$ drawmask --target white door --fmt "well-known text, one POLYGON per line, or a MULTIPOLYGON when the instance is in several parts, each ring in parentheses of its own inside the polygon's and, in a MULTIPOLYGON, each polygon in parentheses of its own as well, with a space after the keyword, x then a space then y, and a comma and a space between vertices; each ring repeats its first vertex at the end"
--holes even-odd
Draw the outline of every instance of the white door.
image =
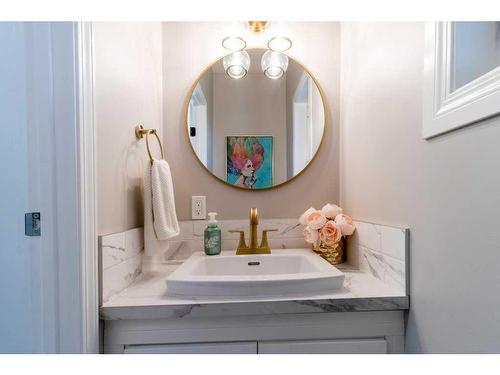
POLYGON ((304 74, 295 92, 293 102, 293 155, 292 159, 293 165, 293 175, 296 175, 302 171, 309 162, 312 156, 312 138, 311 113, 311 89, 312 83, 309 77, 304 74))
POLYGON ((208 166, 208 153, 211 148, 208 144, 208 129, 207 106, 206 98, 199 84, 198 84, 193 92, 188 111, 188 128, 195 128, 195 134, 190 134, 191 142, 196 153, 202 163, 206 166, 208 166))
POLYGON ((297 175, 307 164, 309 160, 310 148, 308 120, 308 103, 294 102, 293 109, 293 175, 297 175))
POLYGON ((79 133, 76 55, 75 48, 76 24, 69 22, 11 22, 0 24, 0 261, 2 268, 0 275, 0 353, 49 353, 66 352, 77 353, 87 350, 82 315, 82 285, 86 285, 80 269, 82 253, 79 197, 82 185, 78 183, 78 149, 79 133), (25 213, 40 212, 41 236, 25 236, 25 213))
POLYGON ((34 337, 33 310, 31 280, 31 270, 34 265, 31 258, 30 244, 38 239, 26 237, 24 233, 24 213, 30 211, 28 176, 28 144, 27 115, 28 99, 26 69, 25 29, 22 23, 0 23, 0 122, 1 126, 0 147, 1 178, 0 189, 0 263, 2 267, 0 274, 0 297, 1 301, 0 330, 0 353, 34 352, 34 337))

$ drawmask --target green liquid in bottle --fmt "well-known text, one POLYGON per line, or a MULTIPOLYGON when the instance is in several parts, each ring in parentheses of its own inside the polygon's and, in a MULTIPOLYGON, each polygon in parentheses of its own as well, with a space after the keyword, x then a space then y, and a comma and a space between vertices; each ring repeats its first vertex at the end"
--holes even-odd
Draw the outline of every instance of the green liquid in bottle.
POLYGON ((206 255, 216 255, 220 254, 221 250, 221 231, 216 222, 215 217, 216 213, 209 213, 210 218, 209 223, 207 227, 204 232, 204 249, 206 255))

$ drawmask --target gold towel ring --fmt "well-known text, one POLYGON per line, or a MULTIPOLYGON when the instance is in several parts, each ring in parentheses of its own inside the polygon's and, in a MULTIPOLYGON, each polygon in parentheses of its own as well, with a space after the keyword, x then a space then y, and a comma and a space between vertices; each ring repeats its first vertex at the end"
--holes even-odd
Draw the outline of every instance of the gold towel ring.
POLYGON ((137 125, 135 129, 135 134, 138 139, 142 139, 145 135, 148 155, 150 159, 151 163, 153 163, 153 157, 150 149, 149 140, 149 134, 153 134, 156 138, 160 148, 161 155, 161 159, 164 159, 164 153, 162 144, 160 139, 157 133, 157 130, 152 128, 145 128, 141 125, 137 125))

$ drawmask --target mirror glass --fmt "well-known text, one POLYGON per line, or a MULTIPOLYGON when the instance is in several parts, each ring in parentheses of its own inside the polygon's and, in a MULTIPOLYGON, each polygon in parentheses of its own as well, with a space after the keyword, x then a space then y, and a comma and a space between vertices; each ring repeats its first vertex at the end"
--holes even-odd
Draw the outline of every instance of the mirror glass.
POLYGON ((451 74, 450 88, 452 92, 472 81, 482 76, 492 70, 500 66, 500 22, 452 22, 452 29, 451 74))
POLYGON ((243 56, 226 57, 225 65, 222 58, 203 73, 192 89, 187 112, 187 131, 192 148, 200 161, 208 171, 223 181, 237 187, 256 190, 270 188, 286 182, 304 170, 314 157, 322 141, 325 124, 324 104, 321 94, 313 78, 303 66, 285 55, 271 56, 262 48, 243 51, 243 56), (267 75, 263 71, 263 67, 268 68, 267 75), (280 69, 284 69, 285 73, 280 76, 280 69))

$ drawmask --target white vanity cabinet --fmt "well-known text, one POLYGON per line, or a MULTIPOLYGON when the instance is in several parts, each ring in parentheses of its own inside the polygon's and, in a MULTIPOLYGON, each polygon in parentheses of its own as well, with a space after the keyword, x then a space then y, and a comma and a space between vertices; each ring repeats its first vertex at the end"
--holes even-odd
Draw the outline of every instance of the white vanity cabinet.
POLYGON ((349 354, 353 353, 358 354, 387 354, 387 341, 383 338, 377 339, 359 339, 337 340, 310 340, 288 341, 277 341, 263 342, 258 344, 258 353, 261 354, 349 354))
MULTIPOLYGON (((103 270, 100 316, 104 324, 103 353, 259 353, 404 353, 404 317, 410 306, 407 268, 409 233, 407 229, 390 227, 356 221, 356 231, 350 243, 351 262, 337 267, 345 274, 342 287, 329 292, 299 291, 295 286, 285 289, 291 294, 274 292, 275 297, 244 296, 197 298, 183 298, 169 292, 166 280, 180 268, 177 262, 156 264, 152 267, 144 267, 140 273, 141 262, 136 261, 136 256, 141 256, 140 247, 132 249, 126 245, 126 254, 134 254, 128 259, 121 258, 123 244, 143 244, 142 231, 134 230, 100 237, 102 255, 107 267, 103 270), (124 285, 123 281, 129 280, 131 275, 140 274, 131 284, 124 285)), ((279 227, 285 235, 282 240, 288 243, 303 239, 301 231, 295 231, 296 219, 263 220, 260 224, 266 227, 279 227)), ((201 245, 204 223, 196 222, 182 222, 183 240, 176 245, 190 250, 189 243, 201 245)), ((228 228, 241 228, 241 221, 221 221, 223 236, 229 236, 228 228)), ((298 249, 287 248, 288 255, 298 249)), ((226 264, 222 267, 233 267, 226 264)))
POLYGON ((140 345, 129 345, 124 348, 124 354, 349 354, 353 353, 360 354, 387 354, 387 341, 383 338, 377 339, 326 340, 310 340, 255 342, 239 342, 172 344, 140 345))
POLYGON ((205 343, 171 344, 139 345, 129 345, 124 348, 124 354, 257 354, 257 342, 224 342, 216 343, 205 343))
POLYGON ((218 316, 181 316, 162 319, 130 319, 105 321, 104 340, 104 353, 147 354, 319 354, 353 353, 366 354, 389 353, 402 353, 404 349, 404 311, 367 311, 363 312, 285 313, 254 315, 218 316))

